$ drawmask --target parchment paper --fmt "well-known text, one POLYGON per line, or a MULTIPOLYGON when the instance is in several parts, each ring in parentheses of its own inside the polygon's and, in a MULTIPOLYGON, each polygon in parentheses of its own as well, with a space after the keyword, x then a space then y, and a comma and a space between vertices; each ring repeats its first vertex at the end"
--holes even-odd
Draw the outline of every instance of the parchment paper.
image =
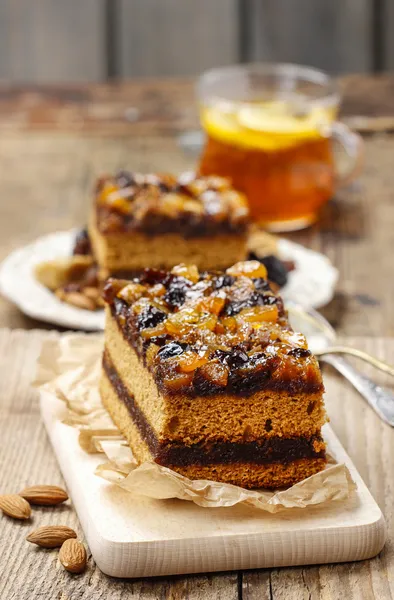
POLYGON ((346 500, 356 488, 347 467, 336 462, 332 451, 328 446, 329 462, 324 470, 287 489, 274 492, 265 490, 247 490, 236 486, 205 480, 192 481, 165 467, 149 462, 138 465, 128 445, 102 405, 98 389, 103 341, 102 334, 66 334, 54 339, 49 339, 44 342, 38 362, 35 384, 43 393, 45 401, 49 402, 56 398, 64 401, 68 410, 64 423, 79 429, 79 443, 85 451, 91 453, 100 452, 105 455, 107 461, 96 468, 97 475, 133 493, 157 499, 177 498, 190 501, 204 507, 223 507, 243 503, 272 513, 291 508, 302 508, 330 501, 346 500))

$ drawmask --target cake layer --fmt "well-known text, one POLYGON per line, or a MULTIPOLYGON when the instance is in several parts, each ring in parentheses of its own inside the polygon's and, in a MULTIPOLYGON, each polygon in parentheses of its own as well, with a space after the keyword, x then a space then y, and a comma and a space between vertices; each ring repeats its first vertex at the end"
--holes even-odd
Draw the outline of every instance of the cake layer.
POLYGON ((107 351, 129 396, 135 398, 135 403, 143 413, 157 436, 161 439, 180 440, 187 444, 224 439, 234 442, 252 441, 261 438, 263 432, 265 438, 302 436, 310 437, 318 433, 326 417, 320 393, 290 395, 285 391, 281 392, 259 391, 250 396, 229 395, 225 398, 219 394, 190 397, 182 393, 165 395, 160 391, 151 372, 146 368, 134 349, 123 336, 122 331, 115 317, 107 308, 105 339, 107 351))
POLYGON ((319 434, 308 438, 301 436, 290 438, 277 437, 263 438, 256 441, 231 442, 218 440, 213 443, 205 441, 189 445, 179 442, 167 440, 159 440, 144 414, 126 388, 106 352, 103 359, 103 367, 105 374, 118 398, 127 408, 131 418, 137 427, 141 436, 147 444, 156 461, 167 466, 184 466, 192 464, 212 464, 220 462, 253 462, 260 463, 269 462, 288 461, 300 458, 323 458, 325 445, 319 434))
MULTIPOLYGON (((257 445, 246 444, 239 454, 236 448, 229 452, 229 445, 212 445, 192 447, 168 444, 163 445, 152 439, 145 439, 147 429, 141 428, 134 419, 135 415, 125 403, 116 390, 105 371, 100 384, 100 390, 104 404, 132 448, 135 458, 140 462, 155 460, 158 463, 170 468, 191 479, 207 479, 240 485, 246 488, 254 488, 258 487, 275 488, 291 485, 321 470, 325 466, 324 449, 317 452, 311 449, 314 444, 321 449, 324 445, 320 439, 314 439, 309 446, 305 439, 299 443, 305 445, 304 451, 309 456, 298 458, 294 449, 289 453, 287 448, 281 458, 277 447, 271 459, 266 447, 264 458, 262 449, 257 450, 257 445)), ((242 446, 235 443, 235 447, 242 446)))
POLYGON ((175 265, 182 262, 187 262, 195 264, 202 270, 209 270, 224 269, 235 262, 244 259, 247 253, 247 242, 245 233, 235 234, 224 234, 216 236, 207 236, 188 239, 184 238, 181 229, 176 233, 158 234, 154 236, 142 232, 134 231, 130 233, 123 233, 103 235, 98 229, 93 215, 90 220, 89 227, 89 235, 91 242, 94 256, 99 265, 101 278, 103 279, 111 274, 124 270, 130 272, 140 272, 147 266, 160 269, 170 269, 175 265))

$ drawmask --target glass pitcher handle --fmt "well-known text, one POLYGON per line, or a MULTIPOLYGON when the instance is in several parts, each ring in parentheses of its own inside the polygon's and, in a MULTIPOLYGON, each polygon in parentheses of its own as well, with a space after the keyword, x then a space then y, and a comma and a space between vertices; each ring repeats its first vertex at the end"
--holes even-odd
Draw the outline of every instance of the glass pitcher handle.
POLYGON ((341 122, 335 122, 332 126, 332 138, 340 144, 344 150, 347 156, 350 160, 350 164, 344 173, 337 173, 336 178, 336 187, 342 187, 347 185, 359 175, 362 169, 364 162, 364 142, 361 136, 357 133, 351 130, 348 126, 341 122))

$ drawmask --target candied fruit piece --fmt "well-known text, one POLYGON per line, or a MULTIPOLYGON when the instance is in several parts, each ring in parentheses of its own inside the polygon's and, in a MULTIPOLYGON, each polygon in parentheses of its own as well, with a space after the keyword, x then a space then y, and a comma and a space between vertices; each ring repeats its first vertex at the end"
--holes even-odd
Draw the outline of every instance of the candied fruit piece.
POLYGON ((202 329, 207 329, 211 331, 215 329, 218 319, 216 315, 212 314, 208 314, 203 316, 202 316, 197 324, 197 328, 202 329))
POLYGON ((231 267, 226 270, 226 274, 232 275, 236 277, 243 276, 251 278, 267 278, 267 271, 264 265, 263 265, 258 261, 242 261, 235 264, 231 267))
POLYGON ((117 279, 113 278, 109 278, 104 285, 102 293, 103 299, 108 303, 112 303, 122 289, 130 283, 126 280, 117 279))
POLYGON ((206 355, 201 356, 195 352, 188 350, 178 357, 178 363, 179 371, 188 373, 195 370, 208 362, 208 359, 206 355))
POLYGON ((166 327, 164 322, 163 322, 161 323, 160 323, 155 327, 144 329, 141 333, 141 335, 144 339, 148 340, 148 339, 164 337, 164 339, 167 339, 167 332, 166 327))
POLYGON ((278 310, 276 305, 266 305, 264 306, 256 306, 242 309, 240 313, 239 312, 239 317, 249 322, 275 322, 278 317, 278 310))
POLYGON ((196 215, 202 215, 204 211, 202 204, 199 201, 195 200, 186 200, 184 203, 184 208, 183 206, 184 211, 192 213, 196 215))
POLYGON ((218 361, 212 361, 198 368, 198 375, 207 381, 216 386, 222 387, 226 387, 228 379, 229 374, 229 370, 227 366, 218 361))
POLYGON ((133 210, 132 203, 130 203, 127 199, 122 196, 118 196, 120 197, 113 197, 110 201, 110 205, 112 209, 114 209, 119 212, 126 215, 131 214, 133 210))
POLYGON ((194 265, 186 265, 182 263, 173 267, 171 273, 179 277, 182 277, 193 282, 193 283, 197 283, 199 279, 199 275, 198 268, 194 265))
POLYGON ((203 309, 215 315, 219 315, 223 308, 225 303, 225 297, 217 295, 218 296, 211 296, 203 299, 202 304, 203 309))
POLYGON ((178 391, 188 387, 192 384, 194 372, 186 372, 172 373, 172 372, 167 375, 163 377, 163 384, 168 390, 173 391, 178 391))
POLYGON ((171 218, 176 218, 183 210, 184 206, 185 198, 179 194, 172 193, 168 193, 163 196, 160 201, 160 211, 165 215, 171 218))
POLYGON ((153 297, 161 297, 166 293, 166 289, 164 285, 160 283, 156 284, 149 290, 150 295, 153 297))
POLYGON ((228 317, 223 318, 221 322, 226 329, 232 332, 235 332, 237 328, 237 323, 236 319, 232 316, 228 316, 228 317))
POLYGON ((130 283, 124 287, 118 292, 117 297, 125 301, 129 304, 131 304, 143 296, 146 291, 146 287, 140 284, 136 283, 130 283))
POLYGON ((103 184, 97 197, 97 200, 99 204, 106 205, 111 202, 111 195, 118 192, 119 191, 119 187, 110 181, 106 180, 103 184))

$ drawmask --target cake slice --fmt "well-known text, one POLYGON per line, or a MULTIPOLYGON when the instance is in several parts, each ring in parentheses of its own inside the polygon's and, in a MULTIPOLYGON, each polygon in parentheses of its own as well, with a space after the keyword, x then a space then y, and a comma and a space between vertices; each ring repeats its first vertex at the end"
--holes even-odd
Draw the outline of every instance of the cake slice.
POLYGON ((110 279, 103 290, 106 309, 105 345, 100 389, 103 403, 130 445, 137 461, 152 461, 172 469, 191 479, 207 479, 231 483, 248 488, 276 488, 293 484, 323 469, 326 463, 325 447, 320 428, 327 421, 322 398, 323 386, 318 362, 308 349, 305 338, 291 329, 280 297, 273 293, 266 279, 266 268, 255 260, 236 264, 223 273, 199 273, 196 266, 177 265, 170 272, 148 269, 132 282, 110 279))
POLYGON ((245 197, 231 188, 228 180, 217 177, 197 177, 193 174, 183 174, 177 178, 171 175, 142 175, 122 172, 115 176, 101 178, 98 182, 88 229, 94 256, 99 266, 99 273, 102 280, 110 275, 131 277, 142 272, 145 267, 169 269, 180 262, 195 264, 201 269, 223 269, 237 261, 244 259, 247 254, 248 207, 245 197))

